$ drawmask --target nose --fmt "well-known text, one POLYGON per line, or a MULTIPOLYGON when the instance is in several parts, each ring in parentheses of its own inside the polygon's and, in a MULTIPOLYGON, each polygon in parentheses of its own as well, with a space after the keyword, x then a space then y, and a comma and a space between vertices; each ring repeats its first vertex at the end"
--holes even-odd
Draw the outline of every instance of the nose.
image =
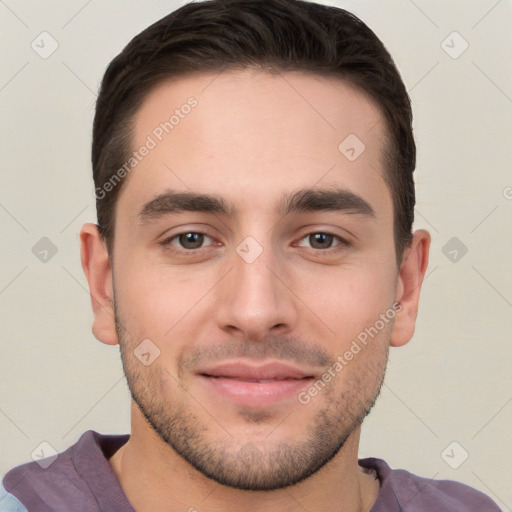
POLYGON ((249 257, 241 251, 235 252, 230 259, 230 265, 231 269, 226 278, 222 280, 217 291, 217 297, 218 301, 216 309, 217 321, 219 328, 228 331, 241 333, 245 339, 257 341, 262 339, 269 334, 285 333, 293 329, 298 318, 297 303, 294 295, 287 286, 286 272, 282 270, 284 265, 273 252, 270 245, 258 248, 253 241, 250 245, 249 251, 261 250, 261 254, 253 261, 254 254, 249 257))

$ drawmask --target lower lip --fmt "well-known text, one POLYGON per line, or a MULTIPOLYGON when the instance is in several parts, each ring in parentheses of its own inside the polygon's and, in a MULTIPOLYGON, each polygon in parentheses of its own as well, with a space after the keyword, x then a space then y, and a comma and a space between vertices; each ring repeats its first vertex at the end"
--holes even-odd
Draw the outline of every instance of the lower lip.
POLYGON ((243 381, 232 378, 212 377, 201 375, 201 379, 206 385, 210 389, 240 406, 251 407, 263 407, 275 404, 288 399, 296 397, 302 389, 310 385, 313 378, 296 379, 278 380, 264 383, 243 381))

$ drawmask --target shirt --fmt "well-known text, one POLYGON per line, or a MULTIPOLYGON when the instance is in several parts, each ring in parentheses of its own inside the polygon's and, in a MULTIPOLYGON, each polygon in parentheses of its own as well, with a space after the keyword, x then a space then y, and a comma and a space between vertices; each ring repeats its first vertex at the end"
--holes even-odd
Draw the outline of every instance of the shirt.
MULTIPOLYGON (((57 455, 45 469, 49 458, 25 463, 9 470, 4 476, 0 493, 0 512, 135 512, 108 460, 130 438, 129 434, 119 435, 103 434, 90 430, 84 433, 76 443, 57 455)), ((500 512, 498 506, 484 494, 464 484, 449 480, 433 480, 417 476, 407 471, 393 469, 383 460, 375 458, 359 459, 359 466, 375 471, 380 481, 380 492, 370 512, 459 512, 463 511, 486 512, 500 512)))

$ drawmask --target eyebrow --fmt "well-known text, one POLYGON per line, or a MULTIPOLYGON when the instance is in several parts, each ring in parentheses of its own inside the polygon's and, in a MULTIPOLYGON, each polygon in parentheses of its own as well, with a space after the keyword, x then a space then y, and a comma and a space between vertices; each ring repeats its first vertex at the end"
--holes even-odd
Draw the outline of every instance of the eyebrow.
MULTIPOLYGON (((360 196, 346 189, 334 188, 321 189, 316 188, 300 189, 283 195, 278 203, 276 213, 284 216, 296 212, 341 212, 351 214, 358 214, 375 218, 376 214, 371 205, 360 196)), ((238 209, 219 195, 187 192, 179 192, 170 190, 159 195, 144 204, 138 216, 143 224, 156 220, 166 215, 187 212, 199 212, 221 214, 231 217, 237 217, 238 209)))

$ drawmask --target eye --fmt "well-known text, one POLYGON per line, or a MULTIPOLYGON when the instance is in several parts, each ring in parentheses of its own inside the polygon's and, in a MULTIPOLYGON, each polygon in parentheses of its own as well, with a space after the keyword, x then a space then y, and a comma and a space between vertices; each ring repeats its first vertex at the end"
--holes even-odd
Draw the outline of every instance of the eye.
POLYGON ((184 233, 179 233, 163 241, 162 244, 164 247, 171 246, 177 247, 177 250, 193 251, 202 248, 203 244, 206 240, 213 241, 211 237, 210 237, 204 233, 198 232, 182 232, 184 233))
MULTIPOLYGON (((350 245, 345 239, 337 235, 331 233, 323 232, 313 232, 315 233, 310 233, 303 237, 300 242, 305 241, 310 243, 312 249, 317 250, 323 251, 331 249, 338 250, 342 250, 350 245), (337 242, 337 244, 333 245, 333 242, 337 242)), ((299 243, 298 246, 306 246, 302 243, 299 243)))

